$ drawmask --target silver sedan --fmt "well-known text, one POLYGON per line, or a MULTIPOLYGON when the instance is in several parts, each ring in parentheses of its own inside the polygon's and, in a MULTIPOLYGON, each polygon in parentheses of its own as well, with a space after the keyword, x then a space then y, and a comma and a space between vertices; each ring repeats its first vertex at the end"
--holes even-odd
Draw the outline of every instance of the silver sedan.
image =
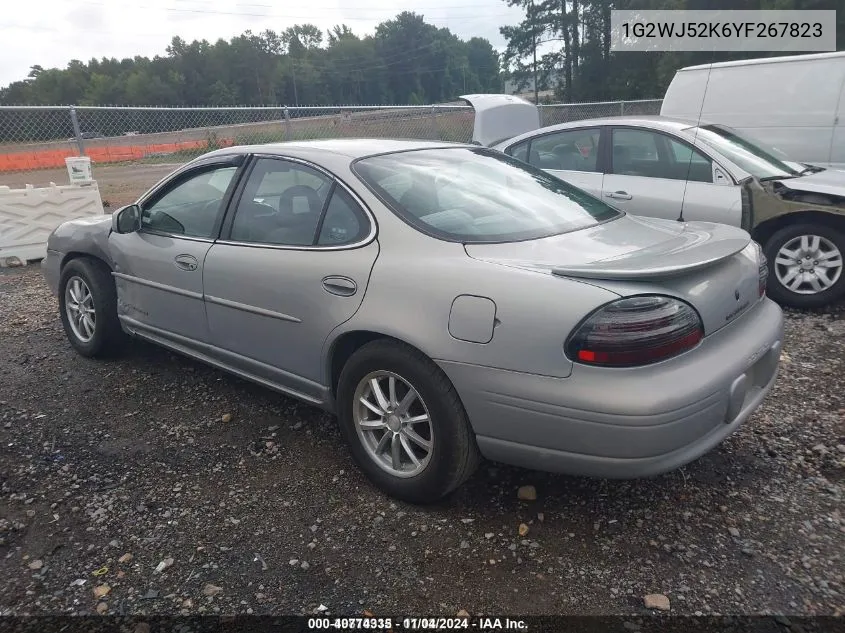
POLYGON ((66 222, 52 233, 42 271, 59 300, 60 316, 71 345, 84 357, 115 353, 127 335, 150 341, 333 412, 357 462, 375 484, 395 498, 430 503, 453 490, 472 474, 481 456, 530 468, 602 477, 641 477, 675 469, 703 455, 738 428, 759 405, 776 380, 783 326, 781 309, 765 296, 766 264, 759 247, 742 229, 711 223, 687 223, 631 216, 541 170, 493 150, 470 145, 424 142, 350 139, 229 148, 204 155, 172 173, 133 204, 107 217, 66 222))
POLYGON ((824 306, 845 297, 845 172, 789 162, 775 151, 724 126, 660 117, 611 117, 567 123, 538 129, 500 143, 495 148, 545 170, 632 214, 671 219, 720 222, 744 228, 764 247, 771 269, 768 291, 772 298, 785 305, 803 308, 824 306))

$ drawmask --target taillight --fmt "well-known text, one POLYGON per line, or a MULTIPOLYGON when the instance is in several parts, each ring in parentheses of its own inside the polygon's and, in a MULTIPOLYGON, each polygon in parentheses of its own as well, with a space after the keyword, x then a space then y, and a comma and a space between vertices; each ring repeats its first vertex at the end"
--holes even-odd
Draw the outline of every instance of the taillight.
POLYGON ((566 345, 567 354, 572 359, 585 364, 621 367, 651 364, 680 354, 696 346, 704 336, 703 327, 698 313, 687 303, 670 297, 654 295, 645 295, 621 299, 608 304, 591 315, 579 326, 566 345))

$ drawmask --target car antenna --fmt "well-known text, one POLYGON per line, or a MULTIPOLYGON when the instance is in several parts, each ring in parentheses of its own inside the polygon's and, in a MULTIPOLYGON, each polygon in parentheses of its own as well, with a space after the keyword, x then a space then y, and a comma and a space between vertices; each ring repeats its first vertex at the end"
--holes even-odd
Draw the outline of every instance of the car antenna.
POLYGON ((693 143, 693 149, 688 160, 688 165, 686 177, 684 183, 684 188, 679 217, 677 219, 678 222, 685 222, 683 214, 683 210, 687 188, 691 171, 691 167, 694 149, 696 145, 698 131, 700 126, 703 113, 703 108, 709 84, 710 75, 712 71, 712 62, 709 66, 704 91, 700 105, 698 117, 696 124, 693 143))

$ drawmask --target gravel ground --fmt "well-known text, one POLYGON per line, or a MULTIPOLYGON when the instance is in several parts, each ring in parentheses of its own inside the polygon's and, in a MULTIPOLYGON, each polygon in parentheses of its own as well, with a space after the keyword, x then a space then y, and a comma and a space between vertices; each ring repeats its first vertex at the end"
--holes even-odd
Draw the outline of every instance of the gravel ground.
POLYGON ((685 469, 653 479, 623 482, 563 477, 485 463, 472 480, 439 506, 421 508, 393 502, 372 488, 352 463, 332 418, 313 408, 145 344, 135 342, 118 361, 90 361, 75 354, 65 340, 55 307, 37 267, 0 270, 0 614, 311 613, 323 606, 331 613, 520 614, 644 614, 644 596, 659 593, 675 614, 784 613, 798 615, 842 614, 845 609, 845 390, 845 311, 840 307, 825 313, 788 312, 783 370, 772 395, 750 421, 719 448, 685 469), (521 501, 516 491, 527 484, 536 487, 537 500, 521 501))

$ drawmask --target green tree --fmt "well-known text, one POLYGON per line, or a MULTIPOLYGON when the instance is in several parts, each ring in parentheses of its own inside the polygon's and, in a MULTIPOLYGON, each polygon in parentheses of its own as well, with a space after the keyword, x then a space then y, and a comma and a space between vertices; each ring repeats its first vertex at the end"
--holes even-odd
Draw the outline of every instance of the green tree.
MULTIPOLYGON (((293 25, 281 31, 245 32, 230 39, 188 41, 174 36, 161 56, 73 61, 62 69, 31 65, 28 76, 0 89, 0 104, 151 105, 155 106, 300 104, 305 105, 409 103, 412 96, 421 103, 452 100, 463 92, 497 90, 501 84, 498 55, 488 41, 477 37, 465 42, 449 31, 427 23, 422 15, 405 12, 377 26, 374 36, 358 37, 347 25, 339 24, 325 33, 312 24, 293 25)), ((144 129, 143 118, 127 118, 119 127, 144 129)), ((180 115, 171 114, 170 125, 190 125, 196 122, 176 120, 180 115)), ((105 131, 108 120, 90 122, 105 131)), ((147 119, 159 116, 147 113, 147 119)))
POLYGON ((612 10, 685 9, 689 10, 710 9, 785 9, 790 10, 837 9, 837 42, 840 50, 845 49, 845 11, 841 11, 841 0, 503 0, 510 6, 521 7, 524 16, 518 25, 501 27, 500 31, 507 41, 503 62, 508 75, 524 87, 536 73, 541 86, 547 81, 556 88, 558 99, 569 101, 656 98, 661 97, 677 69, 686 65, 777 55, 781 53, 693 52, 678 53, 662 52, 614 52, 610 51, 612 10), (534 61, 536 49, 545 50, 552 49, 537 56, 536 65, 534 61))

